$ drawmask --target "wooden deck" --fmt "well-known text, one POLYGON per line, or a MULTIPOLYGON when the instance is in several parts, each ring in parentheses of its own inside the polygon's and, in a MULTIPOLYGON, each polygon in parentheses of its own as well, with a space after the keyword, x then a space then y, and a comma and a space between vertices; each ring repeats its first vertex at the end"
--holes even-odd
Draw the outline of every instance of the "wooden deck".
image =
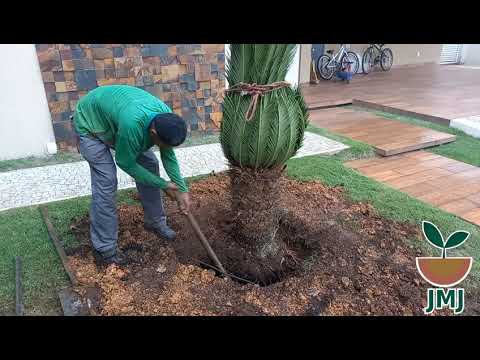
POLYGON ((310 120, 312 124, 353 139, 359 141, 372 145, 377 153, 383 156, 389 156, 450 142, 457 138, 453 135, 440 132, 426 128, 414 126, 397 121, 387 119, 365 111, 356 111, 341 107, 339 108, 334 108, 315 110, 310 110, 310 120))
POLYGON ((418 151, 385 158, 379 158, 358 160, 347 162, 346 165, 369 177, 393 187, 418 199, 456 215, 476 225, 480 225, 480 168, 438 155, 423 151, 418 151))
POLYGON ((306 85, 301 88, 309 109, 351 103, 405 115, 415 116, 422 119, 448 125, 451 119, 476 115, 480 115, 480 69, 451 65, 432 65, 428 65, 400 68, 394 68, 387 72, 376 71, 367 75, 356 74, 349 85, 343 82, 323 81, 316 85, 306 85))

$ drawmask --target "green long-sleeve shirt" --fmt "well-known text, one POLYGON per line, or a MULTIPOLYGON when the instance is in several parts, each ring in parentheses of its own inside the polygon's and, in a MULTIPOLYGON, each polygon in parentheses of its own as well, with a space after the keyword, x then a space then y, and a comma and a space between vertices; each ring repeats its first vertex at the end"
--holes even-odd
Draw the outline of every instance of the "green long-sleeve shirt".
MULTIPOLYGON (((115 149, 115 157, 118 166, 138 182, 165 189, 167 185, 166 180, 152 173, 137 163, 137 157, 154 145, 149 134, 149 126, 153 117, 160 113, 171 113, 172 111, 167 105, 157 98, 144 90, 135 87, 124 85, 111 85, 99 87, 91 91, 78 102, 74 118, 75 128, 79 134, 93 136, 115 149)), ((164 168, 170 178, 178 187, 183 193, 188 191, 185 181, 181 175, 176 157, 173 148, 161 149, 160 154, 164 168)))

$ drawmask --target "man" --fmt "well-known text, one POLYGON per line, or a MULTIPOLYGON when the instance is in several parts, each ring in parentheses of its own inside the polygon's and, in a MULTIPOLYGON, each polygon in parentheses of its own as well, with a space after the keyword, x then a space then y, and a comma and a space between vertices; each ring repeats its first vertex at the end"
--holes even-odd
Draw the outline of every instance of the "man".
POLYGON ((139 88, 123 85, 100 86, 91 91, 78 102, 73 122, 78 136, 78 149, 89 164, 91 175, 92 199, 90 211, 90 235, 93 246, 100 258, 107 264, 113 263, 123 265, 127 263, 127 259, 118 248, 118 220, 116 204, 117 177, 116 166, 109 149, 114 149, 116 162, 119 167, 135 179, 137 188, 144 211, 144 228, 167 240, 174 240, 175 232, 167 225, 161 190, 165 191, 172 199, 176 199, 182 212, 187 213, 191 204, 187 186, 181 175, 173 148, 183 143, 187 134, 187 128, 184 120, 172 112, 168 106, 156 97, 139 88), (154 144, 159 147, 163 165, 172 182, 168 182, 159 176, 159 163, 151 148, 154 144))

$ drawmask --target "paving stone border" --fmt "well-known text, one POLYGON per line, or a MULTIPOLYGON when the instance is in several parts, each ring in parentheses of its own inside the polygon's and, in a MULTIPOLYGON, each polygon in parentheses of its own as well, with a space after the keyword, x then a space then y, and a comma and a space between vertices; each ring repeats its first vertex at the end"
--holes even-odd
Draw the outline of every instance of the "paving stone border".
POLYGON ((467 134, 476 138, 480 138, 480 115, 473 116, 462 118, 453 119, 450 123, 450 127, 451 127, 461 130, 467 134))
MULTIPOLYGON (((83 196, 91 194, 90 179, 90 173, 88 163, 84 161, 25 169, 0 173, 0 211, 15 208, 34 205, 83 196)), ((180 148, 175 151, 184 177, 188 177, 224 171, 228 168, 226 159, 224 157, 219 143, 180 148)), ((304 144, 295 157, 300 157, 319 154, 328 155, 336 153, 349 147, 343 144, 313 133, 307 132, 305 136, 304 144)), ((118 185, 119 189, 131 188, 135 186, 135 180, 118 167, 117 171, 118 185)), ((168 178, 162 166, 160 166, 161 177, 168 178)))

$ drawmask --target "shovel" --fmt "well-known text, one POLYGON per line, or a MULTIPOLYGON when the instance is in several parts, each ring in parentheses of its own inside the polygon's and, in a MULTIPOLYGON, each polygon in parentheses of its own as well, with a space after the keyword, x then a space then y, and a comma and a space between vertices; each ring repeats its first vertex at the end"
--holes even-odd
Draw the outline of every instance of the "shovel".
MULTIPOLYGON (((218 269, 222 272, 224 276, 229 277, 223 266, 214 252, 202 231, 201 230, 199 225, 194 216, 191 212, 187 212, 186 214, 182 212, 187 218, 194 231, 208 255, 218 269)), ((178 197, 178 192, 175 192, 175 201, 180 202, 179 195, 178 197)))
POLYGON ((62 309, 65 316, 83 316, 90 315, 92 310, 100 301, 101 290, 97 287, 85 286, 81 286, 76 277, 69 264, 67 256, 60 241, 60 238, 51 221, 48 214, 48 210, 45 206, 41 206, 40 211, 50 237, 59 256, 65 271, 67 273, 71 286, 68 287, 59 291, 58 294, 62 309))
MULTIPOLYGON (((191 212, 186 213, 188 214, 184 214, 187 218, 199 240, 206 251, 209 257, 213 262, 217 268, 219 270, 225 275, 223 276, 229 277, 227 273, 207 240, 200 228, 195 218, 191 212)), ((178 91, 185 102, 189 104, 189 107, 182 106, 182 110, 189 116, 193 116, 197 118, 197 121, 201 121, 201 118, 198 114, 196 110, 196 106, 191 99, 187 96, 185 91, 179 87, 178 91)), ((174 200, 179 201, 178 194, 176 191, 174 200)))

